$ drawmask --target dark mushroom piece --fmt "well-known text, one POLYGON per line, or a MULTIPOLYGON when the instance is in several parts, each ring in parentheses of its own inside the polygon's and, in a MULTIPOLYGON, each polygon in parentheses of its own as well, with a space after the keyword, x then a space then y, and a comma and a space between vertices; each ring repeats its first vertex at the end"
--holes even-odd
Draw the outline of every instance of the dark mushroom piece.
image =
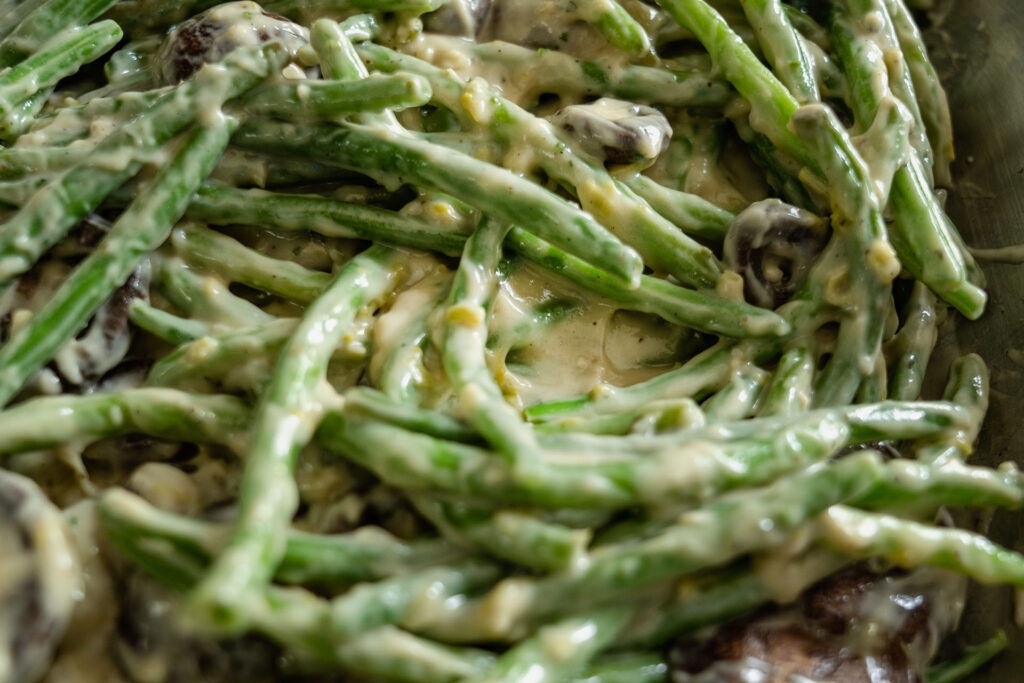
POLYGON ((175 84, 191 76, 204 64, 218 62, 238 47, 259 45, 274 40, 279 40, 291 55, 308 43, 308 29, 283 17, 266 12, 255 2, 243 1, 225 3, 213 7, 183 22, 168 34, 156 57, 155 68, 157 77, 163 84, 175 84))
POLYGON ((521 45, 527 47, 560 50, 584 59, 598 58, 607 48, 607 42, 595 27, 580 18, 580 6, 584 3, 572 2, 553 2, 549 0, 490 0, 481 18, 477 20, 476 40, 480 42, 500 40, 521 45))
POLYGON ((724 260, 727 266, 742 275, 745 285, 744 290, 748 301, 758 306, 774 309, 789 300, 806 281, 811 266, 826 244, 827 230, 825 221, 814 214, 776 199, 767 199, 752 204, 733 219, 724 243, 724 260))
POLYGON ((844 571, 809 589, 795 607, 772 609, 716 630, 708 637, 685 641, 674 646, 669 657, 675 680, 693 683, 786 683, 793 681, 840 683, 919 683, 942 638, 955 628, 963 603, 965 580, 940 570, 924 569, 910 573, 894 572, 878 575, 861 566, 844 571))
POLYGON ((484 24, 493 5, 493 0, 456 0, 429 14, 424 17, 424 28, 428 31, 443 34, 467 37, 475 37, 484 24))
POLYGON ((54 360, 54 365, 62 381, 73 386, 89 388, 124 360, 129 350, 133 336, 132 327, 129 319, 132 302, 137 299, 148 300, 151 276, 149 260, 144 260, 128 279, 96 313, 84 331, 75 339, 64 345, 54 360))
POLYGON ((231 683, 235 681, 266 683, 282 680, 282 675, 276 663, 280 655, 279 648, 266 639, 255 635, 222 640, 209 639, 187 633, 181 625, 179 610, 180 597, 140 573, 132 571, 121 579, 121 600, 112 650, 118 666, 127 679, 136 683, 231 683))
POLYGON ((673 131, 666 117, 658 110, 648 106, 610 98, 603 98, 590 103, 564 107, 551 118, 551 122, 565 133, 579 148, 610 166, 628 166, 638 169, 650 167, 668 147, 673 131))
POLYGON ((6 683, 34 683, 44 674, 68 624, 80 582, 76 559, 66 532, 62 515, 32 480, 14 473, 0 469, 0 621, 0 679, 6 683))

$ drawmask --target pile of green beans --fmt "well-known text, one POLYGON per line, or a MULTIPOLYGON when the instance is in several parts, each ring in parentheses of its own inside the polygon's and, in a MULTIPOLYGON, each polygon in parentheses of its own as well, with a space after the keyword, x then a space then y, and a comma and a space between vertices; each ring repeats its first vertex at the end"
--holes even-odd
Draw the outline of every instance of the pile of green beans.
MULTIPOLYGON (((772 0, 565 3, 537 20, 566 28, 558 48, 516 43, 508 30, 487 41, 431 33, 445 0, 283 0, 238 4, 250 19, 298 22, 309 44, 294 50, 275 40, 237 47, 176 84, 155 81, 165 30, 217 4, 212 0, 0 0, 0 466, 14 469, 76 450, 96 479, 76 495, 93 498, 102 534, 125 560, 116 571, 141 571, 178 592, 182 624, 212 640, 260 632, 302 667, 375 681, 666 681, 671 643, 793 596, 779 596, 758 566, 763 558, 793 562, 789 585, 801 590, 862 559, 883 567, 940 567, 980 581, 1024 588, 1024 557, 967 530, 931 524, 945 506, 1024 508, 1024 474, 967 464, 990 400, 986 364, 969 354, 942 368, 931 362, 943 309, 976 320, 985 310, 984 278, 942 206, 954 152, 948 104, 905 0, 830 0, 815 7, 772 0), (817 214, 827 234, 795 292, 773 308, 753 304, 724 250, 758 200, 776 196, 817 214), (234 463, 229 495, 189 511, 166 509, 89 460, 89 453, 140 435, 193 448, 181 476, 192 477, 203 458, 234 463), (659 110, 674 132, 652 164, 609 164, 550 117, 556 109, 612 97, 659 110), (132 340, 124 362, 145 365, 142 378, 101 377, 75 393, 55 379, 107 310, 121 310, 132 340), (622 320, 645 320, 674 348, 625 380, 607 354, 613 334, 641 336, 622 320), (316 479, 348 482, 328 495, 332 509, 370 509, 382 494, 402 511, 403 524, 350 519, 346 530, 313 514, 307 467, 316 479), (603 358, 576 357, 572 330, 598 325, 603 358), (122 287, 145 271, 147 292, 118 307, 122 287), (545 380, 548 356, 571 359, 563 382, 545 380), (97 243, 85 244, 82 225, 110 221, 97 243), (942 396, 924 395, 927 377, 946 371, 942 396), (575 373, 596 371, 590 391, 577 394, 575 373)), ((1007 646, 1003 634, 928 672, 928 681, 961 681, 1007 646)), ((58 474, 40 482, 57 498, 58 474)))

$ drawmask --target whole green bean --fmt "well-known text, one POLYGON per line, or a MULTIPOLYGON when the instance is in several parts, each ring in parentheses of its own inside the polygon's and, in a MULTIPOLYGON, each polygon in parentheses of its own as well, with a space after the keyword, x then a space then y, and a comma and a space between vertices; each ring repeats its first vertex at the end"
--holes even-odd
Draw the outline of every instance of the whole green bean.
POLYGON ((837 504, 825 512, 819 520, 823 541, 838 551, 860 557, 880 557, 906 568, 928 565, 940 567, 964 574, 981 583, 997 583, 1024 586, 1024 556, 999 546, 980 535, 958 529, 939 528, 882 514, 864 512, 837 504))
POLYGON ((155 267, 155 285, 160 292, 179 309, 193 319, 198 319, 213 328, 248 327, 269 322, 274 318, 253 304, 229 291, 226 283, 213 276, 201 276, 176 257, 155 257, 153 259, 155 267))
POLYGON ((524 423, 520 414, 506 400, 487 363, 486 350, 487 324, 487 309, 498 286, 497 269, 501 256, 503 242, 510 229, 509 225, 484 217, 479 226, 467 242, 451 288, 444 316, 442 359, 457 402, 456 409, 514 468, 530 469, 537 458, 539 448, 532 430, 524 423))
POLYGON ((431 95, 430 84, 424 79, 414 75, 378 76, 356 81, 312 81, 308 83, 283 83, 267 85, 251 93, 242 104, 247 115, 285 118, 291 120, 322 120, 354 113, 374 112, 420 106, 428 102, 431 95))
POLYGON ((171 440, 184 440, 225 445, 237 451, 244 448, 251 413, 243 402, 233 397, 184 393, 169 389, 145 388, 112 393, 81 396, 58 396, 32 399, 0 412, 0 430, 5 435, 0 447, 0 456, 58 447, 66 443, 90 443, 101 439, 138 433, 171 440))
POLYGON ((239 493, 239 513, 225 547, 188 600, 193 614, 204 622, 234 632, 250 625, 254 616, 252 600, 266 588, 283 553, 285 529, 298 504, 297 486, 292 477, 297 452, 313 437, 322 408, 314 396, 324 381, 330 356, 360 308, 387 296, 399 284, 401 252, 375 245, 345 264, 326 291, 308 307, 297 327, 284 346, 258 410, 239 493))
POLYGON ((207 325, 194 320, 182 318, 154 307, 150 303, 137 299, 132 302, 129 313, 132 323, 158 338, 175 346, 193 341, 207 335, 209 331, 207 325))
POLYGON ((205 184, 197 193, 187 213, 188 217, 215 225, 241 224, 258 226, 277 231, 296 232, 308 230, 325 236, 355 239, 367 239, 454 255, 461 254, 466 236, 454 228, 367 205, 337 201, 318 196, 272 193, 261 190, 243 190, 216 184, 205 184))
POLYGON ((244 245, 232 238, 197 224, 192 224, 177 228, 172 232, 170 241, 177 253, 191 265, 215 272, 226 280, 240 283, 271 294, 303 304, 308 304, 316 299, 332 280, 330 274, 308 269, 295 262, 269 257, 244 245))

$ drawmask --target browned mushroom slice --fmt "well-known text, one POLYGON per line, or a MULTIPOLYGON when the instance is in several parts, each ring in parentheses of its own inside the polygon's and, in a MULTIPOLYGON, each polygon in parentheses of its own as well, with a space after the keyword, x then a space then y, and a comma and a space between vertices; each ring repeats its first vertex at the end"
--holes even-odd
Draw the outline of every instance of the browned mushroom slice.
POLYGON ((216 63, 239 47, 257 45, 278 39, 291 54, 308 43, 308 29, 285 18, 266 12, 255 2, 243 1, 220 4, 179 24, 168 36, 157 55, 155 66, 157 76, 162 83, 174 84, 189 77, 205 63, 216 63))
POLYGON ((123 285, 117 289, 96 313, 84 331, 75 339, 65 344, 55 358, 54 363, 58 373, 65 382, 74 386, 89 387, 120 364, 126 358, 133 336, 129 318, 132 302, 137 299, 148 300, 150 284, 150 268, 148 260, 144 260, 123 285))
POLYGON ((793 681, 831 683, 919 683, 942 638, 954 629, 961 610, 965 583, 963 579, 939 570, 925 569, 910 573, 874 574, 861 567, 838 574, 806 592, 797 606, 769 610, 718 629, 706 637, 681 642, 672 649, 669 658, 677 680, 695 683, 789 683, 793 681))
POLYGON ((827 231, 823 220, 811 213, 776 199, 769 199, 753 203, 735 218, 727 234, 724 247, 724 260, 728 266, 743 276, 748 300, 755 305, 773 309, 785 302, 803 285, 815 258, 826 245, 827 231))
POLYGON ((33 683, 43 675, 67 626, 76 593, 80 590, 77 564, 66 533, 62 516, 31 479, 0 469, 0 681, 7 683, 33 683))
POLYGON ((131 572, 121 579, 120 609, 112 649, 117 665, 127 679, 135 683, 231 683, 237 681, 252 683, 271 683, 283 677, 276 663, 280 656, 280 650, 263 637, 253 635, 223 640, 213 640, 188 634, 181 625, 179 609, 180 597, 142 574, 131 572))
POLYGON ((603 98, 589 104, 573 105, 563 108, 552 117, 552 123, 561 129, 584 151, 612 166, 628 165, 645 168, 651 165, 667 149, 673 131, 666 117, 659 111, 651 107, 610 98, 603 98))
POLYGON ((445 34, 467 37, 474 37, 483 25, 493 4, 493 0, 457 0, 424 17, 424 28, 428 31, 445 34))

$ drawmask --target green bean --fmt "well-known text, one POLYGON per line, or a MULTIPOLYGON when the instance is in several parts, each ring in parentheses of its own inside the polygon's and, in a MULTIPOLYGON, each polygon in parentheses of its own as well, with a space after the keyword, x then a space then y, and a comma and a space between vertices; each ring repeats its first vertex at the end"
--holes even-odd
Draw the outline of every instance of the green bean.
POLYGON ((177 257, 161 258, 155 259, 156 286, 165 297, 191 318, 198 319, 214 327, 247 327, 270 322, 274 318, 251 303, 231 293, 224 282, 212 276, 200 276, 177 257))
MULTIPOLYGON (((261 4, 267 10, 298 21, 316 18, 324 14, 344 15, 354 12, 402 12, 425 13, 444 5, 448 0, 269 0, 261 4)), ((111 9, 109 16, 125 27, 129 35, 142 34, 179 23, 190 16, 220 3, 215 0, 122 0, 111 9)))
POLYGON ((220 379, 225 375, 239 371, 251 386, 254 362, 262 366, 267 364, 267 358, 273 359, 295 331, 299 321, 290 318, 272 320, 255 327, 236 329, 221 335, 203 336, 180 347, 163 358, 152 367, 146 381, 151 386, 187 386, 197 379, 205 380, 220 379), (241 357, 245 362, 238 362, 241 357))
POLYGON ((30 268, 44 252, 63 237, 70 228, 95 208, 111 192, 137 173, 142 164, 140 157, 154 152, 175 134, 190 124, 198 115, 197 98, 201 97, 204 109, 211 108, 253 87, 283 63, 284 52, 278 43, 271 43, 255 51, 243 50, 234 52, 218 65, 205 67, 189 80, 158 98, 147 110, 113 132, 99 144, 91 157, 70 169, 34 195, 18 214, 6 222, 0 237, 0 286, 30 268))
MULTIPOLYGON (((906 165, 896 171, 891 198, 893 217, 891 236, 902 264, 916 277, 969 318, 976 319, 985 308, 985 293, 968 280, 968 268, 959 237, 931 189, 930 168, 930 147, 925 137, 916 141, 915 152, 906 165), (928 145, 927 157, 921 150, 928 145)), ((898 79, 889 82, 890 87, 879 92, 875 74, 887 72, 880 50, 873 42, 859 40, 850 22, 856 21, 856 17, 843 14, 837 9, 833 11, 832 31, 834 42, 851 81, 852 104, 858 121, 863 127, 872 120, 885 97, 897 96, 906 107, 913 94, 912 87, 898 79), (910 88, 910 94, 896 89, 899 82, 910 88)), ((870 11, 884 20, 884 31, 892 31, 885 7, 875 7, 873 0, 869 0, 870 11)), ((918 113, 915 123, 921 136, 926 135, 918 113)), ((910 112, 917 110, 915 99, 910 112)))
POLYGON ((0 428, 5 436, 0 448, 0 455, 55 448, 69 442, 90 443, 101 439, 138 433, 171 440, 184 440, 224 445, 238 451, 245 444, 250 412, 240 400, 226 396, 190 394, 168 389, 133 389, 120 392, 82 396, 58 396, 32 399, 0 412, 0 428))
POLYGON ((655 654, 638 654, 634 655, 626 654, 599 659, 588 668, 581 677, 574 679, 573 683, 663 683, 666 679, 669 669, 662 656, 655 654))
POLYGON ((129 314, 133 324, 158 338, 175 346, 196 340, 207 335, 209 331, 207 325, 194 320, 182 318, 154 307, 145 301, 137 299, 132 302, 129 314))
POLYGON ((13 115, 19 105, 43 90, 49 97, 49 90, 63 78, 78 71, 80 67, 96 59, 105 53, 122 38, 121 29, 113 21, 104 21, 91 26, 70 28, 55 35, 37 52, 18 64, 0 74, 0 136, 8 137, 21 131, 24 126, 16 124, 13 115))
POLYGON ((287 154, 308 156, 313 159, 353 169, 383 179, 410 181, 456 197, 499 219, 513 222, 629 283, 636 284, 642 265, 638 256, 587 214, 555 195, 514 174, 464 155, 421 141, 412 136, 389 134, 387 130, 367 129, 362 130, 265 122, 252 122, 244 126, 234 140, 237 145, 253 149, 269 149, 287 154))
MULTIPOLYGON (((329 535, 313 534, 292 530, 288 532, 285 555, 275 577, 288 585, 315 582, 350 583, 379 580, 446 561, 458 561, 459 549, 446 542, 429 540, 406 543, 377 527, 363 527, 352 533, 329 535)), ((225 526, 181 516, 160 510, 136 495, 116 487, 104 493, 99 503, 99 511, 105 528, 140 539, 149 538, 168 542, 183 553, 208 559, 216 555, 228 530, 225 526)))
POLYGON ((699 239, 711 242, 722 242, 735 215, 695 195, 668 188, 643 175, 636 175, 623 181, 639 196, 649 203, 652 208, 685 232, 699 239))
POLYGON ((808 409, 812 401, 813 376, 815 371, 813 354, 805 347, 798 346, 786 352, 780 360, 770 383, 765 390, 758 413, 760 417, 787 416, 798 414, 808 409))
POLYGON ((4 18, 4 22, 0 27, 0 40, 5 38, 18 27, 23 20, 31 13, 48 0, 24 0, 20 1, 14 0, 7 0, 8 5, 15 3, 13 7, 1 9, 0 13, 4 18))
MULTIPOLYGON (((466 237, 451 228, 369 206, 334 201, 320 197, 269 193, 261 190, 239 190, 218 185, 205 185, 198 193, 187 214, 191 218, 217 224, 252 224, 275 230, 293 231, 306 229, 329 236, 352 238, 370 238, 401 245, 438 251, 448 254, 460 253, 466 237)), ((525 257, 630 309, 653 313, 667 320, 707 331, 742 337, 784 333, 787 324, 772 312, 682 288, 652 277, 642 276, 639 289, 631 290, 619 283, 617 279, 550 245, 524 230, 514 229, 508 245, 525 257)))
POLYGON ((941 440, 949 438, 968 439, 960 431, 973 426, 977 415, 975 406, 954 403, 947 396, 947 400, 934 402, 888 401, 872 404, 818 409, 786 416, 764 417, 707 425, 701 422, 658 434, 634 434, 616 437, 581 434, 543 434, 543 442, 550 447, 557 449, 644 454, 648 455, 678 447, 682 443, 702 441, 740 441, 777 434, 796 426, 830 420, 847 425, 850 431, 845 446, 881 441, 923 438, 935 435, 941 440))
POLYGON ((751 365, 737 371, 725 387, 705 401, 702 408, 709 423, 725 422, 743 419, 753 412, 764 390, 769 374, 760 368, 751 365))
POLYGON ((580 453, 571 447, 566 451, 550 451, 533 467, 537 474, 517 471, 487 452, 470 445, 444 441, 352 415, 327 414, 318 433, 319 443, 370 469, 388 483, 412 491, 433 491, 493 505, 553 508, 621 508, 633 505, 668 503, 691 504, 708 499, 724 491, 767 483, 782 475, 830 457, 845 446, 892 438, 915 438, 953 431, 970 415, 954 405, 934 404, 927 410, 914 403, 878 407, 860 407, 837 411, 822 411, 768 425, 758 421, 733 432, 697 431, 690 440, 670 433, 652 438, 659 443, 639 458, 611 444, 611 455, 597 449, 580 453))
POLYGON ((510 578, 497 585, 490 594, 462 607, 468 618, 477 618, 484 622, 474 624, 490 638, 519 633, 533 624, 577 610, 631 600, 646 587, 709 567, 725 564, 741 555, 777 545, 788 533, 833 505, 859 494, 885 474, 877 455, 862 453, 785 478, 766 488, 724 498, 682 515, 678 522, 653 538, 593 550, 586 565, 577 571, 536 579, 510 578), (515 595, 520 599, 501 603, 502 595, 515 595), (500 613, 488 619, 483 615, 496 608, 500 613))
POLYGON ((423 78, 412 75, 374 76, 358 81, 312 81, 308 83, 285 83, 268 85, 253 92, 245 98, 243 106, 247 115, 285 118, 291 120, 320 120, 348 114, 400 109, 419 106, 429 101, 431 92, 429 83, 423 78))
POLYGON ((311 28, 311 43, 316 50, 320 59, 322 68, 328 77, 347 82, 359 81, 368 77, 368 71, 359 58, 352 43, 340 25, 328 19, 318 19, 311 28))
POLYGON ((93 127, 97 122, 107 119, 114 124, 122 124, 146 109, 171 88, 164 88, 142 92, 127 92, 112 97, 96 98, 84 104, 61 107, 55 114, 38 118, 28 132, 21 139, 35 146, 63 146, 83 138, 88 138, 93 127))
POLYGON ((774 313, 742 302, 730 301, 714 295, 697 292, 675 285, 666 280, 644 275, 636 289, 629 289, 606 273, 549 245, 526 231, 515 229, 509 239, 510 245, 521 255, 547 269, 595 293, 629 309, 654 314, 670 322, 702 331, 740 338, 784 335, 790 330, 788 324, 774 313))
POLYGON ((461 254, 466 236, 449 227, 367 205, 337 201, 317 196, 270 193, 262 190, 243 190, 208 183, 199 189, 187 213, 188 217, 217 225, 243 224, 260 226, 271 230, 287 232, 311 231, 325 236, 355 239, 367 239, 454 255, 461 254))
MULTIPOLYGON (((674 107, 723 108, 733 96, 732 88, 716 75, 707 71, 685 70, 614 64, 609 62, 580 60, 558 50, 536 50, 503 41, 471 43, 449 36, 429 35, 422 38, 425 44, 443 49, 450 48, 465 52, 481 62, 500 65, 508 74, 508 80, 518 80, 516 75, 528 73, 530 78, 516 85, 518 90, 505 96, 523 106, 531 105, 541 94, 554 93, 566 99, 582 99, 588 96, 606 96, 641 103, 674 107)), ((362 46, 369 51, 374 46, 362 46)))
POLYGON ((793 26, 781 0, 742 0, 741 4, 762 49, 771 63, 774 71, 780 80, 790 91, 799 104, 803 104, 820 101, 821 97, 810 57, 800 35, 793 26))
POLYGON ((766 136, 777 147, 792 155, 798 162, 812 169, 818 169, 817 162, 800 141, 788 128, 789 121, 799 104, 781 81, 775 77, 729 26, 718 12, 702 0, 659 0, 659 4, 679 23, 694 34, 708 50, 715 64, 743 97, 750 102, 752 109, 751 123, 756 131, 766 136))
POLYGON ((501 255, 501 246, 511 226, 485 217, 467 243, 452 285, 444 315, 442 358, 446 374, 451 382, 457 403, 456 410, 514 467, 530 468, 537 458, 538 446, 532 432, 515 409, 507 403, 487 364, 486 353, 487 308, 498 286, 496 274, 501 255))
POLYGON ((422 497, 414 497, 413 501, 417 508, 444 536, 463 547, 480 549, 493 557, 505 560, 534 571, 547 572, 571 570, 583 559, 591 532, 548 523, 530 514, 513 510, 492 510, 443 502, 422 497))
POLYGON ((419 405, 423 394, 431 389, 430 373, 425 366, 424 347, 428 341, 428 323, 433 313, 444 305, 452 280, 451 274, 446 270, 424 278, 422 282, 398 295, 388 310, 380 316, 374 329, 374 341, 369 369, 370 382, 382 391, 389 399, 400 404, 419 405))
POLYGON ((880 483, 850 504, 870 510, 898 510, 928 516, 944 506, 979 506, 1018 509, 1024 504, 1024 480, 1018 470, 1007 467, 1002 470, 966 466, 954 458, 944 462, 925 463, 899 459, 889 464, 891 479, 880 483))
MULTIPOLYGON (((864 19, 869 12, 877 22, 873 27, 872 39, 878 44, 883 52, 900 55, 899 59, 886 58, 883 68, 887 71, 888 86, 894 96, 908 108, 912 118, 911 145, 916 152, 922 164, 929 185, 934 184, 933 164, 934 158, 926 127, 923 120, 909 66, 902 53, 901 46, 885 0, 846 0, 845 4, 849 13, 849 17, 855 21, 864 19)), ((832 21, 842 21, 843 17, 838 10, 833 10, 832 21)), ((842 47, 836 43, 837 51, 842 47)))
MULTIPOLYGON (((48 180, 44 177, 34 175, 14 180, 0 183, 0 201, 15 207, 22 207, 29 202, 34 195, 47 184, 48 180)), ((4 265, 0 262, 0 268, 4 265)))
POLYGON ((957 529, 939 528, 886 515, 866 512, 843 506, 836 505, 823 514, 819 520, 823 541, 840 552, 863 557, 881 557, 899 566, 907 568, 927 565, 940 567, 964 574, 981 583, 999 583, 1024 587, 1024 556, 999 546, 980 535, 957 529))
POLYGON ((652 50, 649 37, 642 26, 615 0, 593 6, 585 5, 581 7, 581 15, 584 20, 593 24, 611 44, 635 58, 651 54, 652 50))
POLYGON ((640 610, 632 623, 624 629, 618 646, 651 648, 660 647, 672 639, 692 635, 704 628, 722 623, 777 601, 790 601, 803 591, 853 561, 835 552, 814 547, 801 557, 782 557, 768 565, 769 554, 755 555, 753 562, 745 560, 732 566, 682 579, 676 589, 674 599, 666 605, 661 605, 653 615, 640 610), (771 570, 778 576, 787 576, 785 587, 773 585, 771 570))
POLYGON ((147 189, 115 223, 99 247, 82 262, 41 310, 0 349, 0 406, 9 402, 36 371, 52 358, 59 348, 85 326, 95 312, 129 276, 143 257, 155 249, 167 238, 173 225, 183 214, 194 191, 212 169, 237 125, 237 121, 222 116, 188 134, 179 152, 147 189))
POLYGON ((980 644, 967 648, 962 655, 950 660, 929 667, 925 677, 925 683, 958 683, 979 670, 986 664, 1008 648, 1008 640, 1004 631, 1000 628, 993 637, 980 644))
POLYGON ((345 392, 345 410, 353 414, 359 414, 383 421, 406 430, 423 433, 440 439, 466 443, 475 443, 480 441, 476 432, 462 422, 439 412, 422 409, 385 395, 368 387, 354 387, 345 392))
POLYGON ((572 424, 581 418, 635 410, 655 401, 668 398, 701 398, 723 387, 729 380, 729 366, 732 361, 732 348, 728 345, 719 344, 695 356, 680 367, 649 380, 625 388, 615 389, 603 387, 589 395, 571 399, 536 404, 527 408, 524 413, 530 421, 541 422, 561 421, 571 428, 572 424))
POLYGON ((952 184, 949 167, 954 158, 952 122, 947 97, 940 83, 934 67, 931 62, 922 36, 905 4, 900 0, 885 0, 885 4, 912 80, 917 102, 933 153, 934 173, 937 183, 943 187, 952 184))
POLYGON ((448 4, 448 0, 270 0, 265 6, 270 10, 300 21, 326 14, 335 14, 357 12, 400 12, 414 14, 428 13, 448 4))
POLYGON ((606 609, 563 619, 543 627, 532 637, 515 646, 498 659, 493 666, 481 675, 467 680, 475 683, 556 683, 572 679, 583 671, 591 659, 615 637, 626 621, 629 612, 622 609, 606 609))
POLYGON ((938 337, 937 326, 937 316, 934 297, 923 283, 917 282, 914 287, 904 313, 904 325, 897 334, 886 346, 886 355, 893 359, 890 372, 889 393, 892 398, 898 400, 913 400, 919 397, 922 391, 925 374, 938 337))
POLYGON ((822 105, 807 105, 794 113, 790 125, 821 161, 825 173, 829 180, 834 213, 832 220, 834 230, 840 234, 850 277, 860 285, 849 293, 847 306, 852 309, 841 322, 836 346, 831 358, 816 382, 814 400, 816 405, 836 405, 846 403, 853 397, 863 377, 872 370, 880 350, 887 302, 887 291, 898 270, 898 263, 886 237, 885 225, 878 199, 870 189, 870 175, 848 135, 831 111, 822 105))
MULTIPOLYGON (((0 180, 17 180, 32 175, 46 177, 84 160, 91 151, 89 145, 70 147, 17 147, 0 150, 0 180)), ((25 197, 26 202, 31 195, 25 197)))
MULTIPOLYGON (((326 664, 377 680, 434 683, 449 683, 480 672, 494 662, 494 656, 482 651, 443 646, 414 636, 391 626, 377 628, 343 641, 334 631, 333 614, 336 603, 315 597, 303 590, 271 587, 256 596, 254 629, 263 633, 300 658, 326 664)), ((122 531, 114 525, 106 528, 107 535, 120 552, 167 585, 178 590, 188 590, 202 573, 201 563, 195 558, 168 549, 166 545, 153 544, 122 531)), ((348 605, 340 603, 342 610, 348 605)))
POLYGON ((266 256, 255 250, 247 247, 232 238, 196 224, 174 229, 170 241, 177 253, 190 264, 212 271, 229 281, 237 282, 274 295, 300 303, 307 304, 315 300, 332 280, 328 273, 310 270, 296 263, 266 256))
POLYGON ((114 5, 117 0, 48 0, 26 16, 16 28, 0 41, 0 68, 14 66, 37 51, 54 36, 65 29, 87 24, 114 5))
POLYGON ((259 595, 271 578, 283 551, 284 531, 298 504, 296 485, 291 474, 298 451, 312 437, 321 408, 313 396, 324 380, 330 355, 360 308, 385 297, 397 285, 399 252, 376 245, 345 264, 323 295, 309 306, 296 329, 283 348, 256 415, 254 430, 240 486, 238 517, 224 549, 189 598, 192 613, 205 622, 227 630, 240 630, 251 624, 253 595, 259 595))

